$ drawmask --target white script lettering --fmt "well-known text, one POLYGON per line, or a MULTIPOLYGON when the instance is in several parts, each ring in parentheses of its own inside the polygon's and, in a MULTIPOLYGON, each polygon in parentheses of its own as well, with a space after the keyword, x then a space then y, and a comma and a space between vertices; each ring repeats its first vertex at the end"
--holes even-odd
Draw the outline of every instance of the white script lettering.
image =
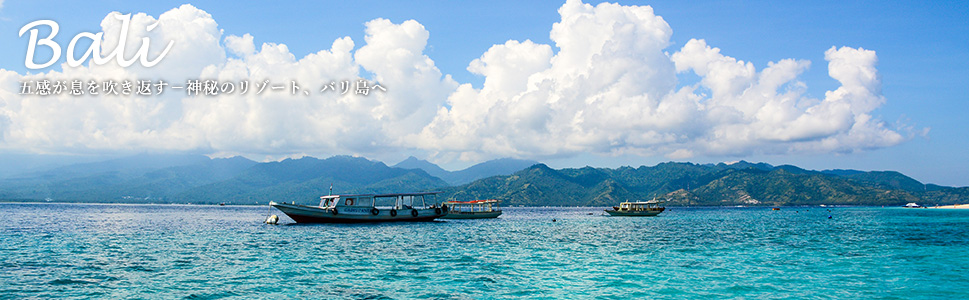
MULTIPOLYGON (((95 65, 103 65, 115 57, 120 67, 127 67, 131 65, 137 60, 145 67, 151 67, 160 62, 173 46, 174 41, 169 41, 165 49, 153 60, 148 60, 148 49, 150 42, 149 37, 142 37, 142 42, 140 47, 133 57, 126 59, 124 55, 131 17, 130 14, 114 14, 115 18, 122 22, 122 29, 119 35, 117 47, 104 56, 100 55, 103 32, 95 34, 84 32, 77 34, 69 43, 66 54, 68 66, 78 67, 91 56, 95 65), (76 43, 83 38, 91 39, 92 43, 78 60, 75 54, 76 43)), ((29 30, 30 34, 25 61, 25 66, 30 69, 41 69, 50 66, 60 58, 61 48, 53 39, 59 31, 59 25, 53 20, 37 20, 22 27, 19 33, 21 37, 29 30), (42 64, 34 63, 34 56, 37 45, 46 46, 52 50, 53 54, 50 60, 42 64), (38 31, 36 27, 45 25, 51 27, 51 32, 46 38, 38 39, 38 31)), ((156 22, 146 28, 147 32, 152 31, 159 24, 156 22)))

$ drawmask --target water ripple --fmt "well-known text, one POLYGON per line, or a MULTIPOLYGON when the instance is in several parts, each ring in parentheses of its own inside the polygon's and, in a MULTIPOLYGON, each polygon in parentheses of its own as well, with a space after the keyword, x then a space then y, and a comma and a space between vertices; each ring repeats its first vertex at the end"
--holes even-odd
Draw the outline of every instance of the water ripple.
POLYGON ((500 219, 390 224, 305 224, 263 225, 266 207, 173 206, 163 205, 0 204, 8 219, 25 221, 0 225, 0 246, 5 259, 0 264, 0 294, 14 298, 172 298, 197 299, 302 298, 353 299, 454 299, 511 298, 578 299, 678 298, 968 298, 969 287, 953 283, 969 280, 969 263, 957 255, 969 250, 969 212, 875 208, 791 209, 772 211, 761 208, 677 208, 654 218, 621 218, 601 216, 601 208, 509 208, 500 219))

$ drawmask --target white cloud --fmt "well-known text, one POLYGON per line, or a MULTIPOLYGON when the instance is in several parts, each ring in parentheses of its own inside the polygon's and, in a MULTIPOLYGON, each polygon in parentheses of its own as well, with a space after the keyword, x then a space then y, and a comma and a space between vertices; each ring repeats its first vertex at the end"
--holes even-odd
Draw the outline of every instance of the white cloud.
POLYGON ((622 6, 605 3, 594 7, 577 1, 569 1, 559 11, 563 20, 554 25, 550 36, 560 51, 548 58, 548 52, 533 50, 548 46, 512 41, 494 47, 470 65, 469 70, 487 76, 481 90, 463 84, 448 100, 450 107, 440 109, 436 118, 421 134, 424 145, 431 145, 441 159, 475 159, 498 156, 570 156, 578 153, 660 155, 678 159, 706 155, 745 155, 755 153, 849 152, 862 149, 887 147, 901 142, 906 138, 869 114, 885 101, 880 92, 874 51, 850 48, 832 49, 825 53, 832 77, 841 82, 841 87, 826 94, 825 99, 811 99, 803 96, 807 85, 796 78, 810 66, 808 61, 789 59, 773 62, 759 72, 752 64, 721 54, 720 49, 708 46, 703 40, 692 40, 668 57, 664 51, 670 44, 671 28, 647 6, 622 6), (676 72, 693 72, 702 79, 697 85, 676 89, 676 72), (524 90, 506 82, 527 83, 524 90), (536 67, 514 69, 524 65, 536 67))
POLYGON ((366 23, 366 44, 356 51, 354 57, 361 67, 373 73, 376 81, 388 87, 388 93, 375 93, 371 99, 377 101, 369 114, 390 138, 389 145, 397 146, 402 145, 404 136, 418 131, 432 120, 435 110, 458 85, 448 76, 444 76, 431 59, 422 53, 426 46, 429 33, 421 24, 413 20, 406 21, 401 24, 394 24, 385 19, 377 19, 366 23))
MULTIPOLYGON (((680 159, 708 155, 744 155, 754 153, 848 152, 892 146, 907 139, 871 114, 883 104, 874 51, 844 47, 825 51, 829 74, 842 85, 819 100, 805 97, 806 84, 797 79, 811 64, 805 60, 784 59, 757 70, 753 64, 725 55, 702 40, 691 40, 679 49, 670 50, 672 28, 648 6, 592 5, 570 0, 558 10, 562 17, 549 34, 555 46, 511 40, 494 46, 469 64, 468 71, 485 77, 481 89, 452 80, 424 53, 430 33, 414 19, 397 24, 381 18, 367 22, 365 42, 358 46, 349 36, 335 40, 330 47, 297 59, 284 44, 255 44, 253 35, 224 37, 212 15, 187 4, 154 18, 144 14, 132 15, 126 58, 131 56, 142 37, 150 37, 150 58, 158 55, 168 41, 176 41, 169 54, 156 67, 91 65, 23 76, 0 68, 0 148, 50 152, 122 151, 145 149, 206 151, 220 155, 245 154, 251 157, 342 154, 378 155, 408 150, 429 151, 438 161, 483 159, 502 156, 539 157, 569 156, 581 153, 659 155, 680 159), (163 96, 18 96, 21 81, 42 80, 163 80, 178 84, 190 79, 213 79, 222 83, 249 80, 248 94, 186 97, 183 91, 168 90, 163 96), (388 90, 365 96, 319 91, 324 84, 353 80, 369 76, 388 90), (677 87, 676 73, 693 72, 702 79, 694 86, 677 87), (286 86, 286 92, 254 92, 266 80, 286 86), (291 81, 312 92, 310 96, 288 94, 291 81), (150 32, 144 28, 157 22, 159 26, 150 32)), ((114 49, 121 26, 112 13, 101 22, 104 49, 114 49)))
POLYGON ((676 100, 660 101, 675 88, 675 72, 673 64, 662 50, 668 46, 672 31, 662 18, 654 15, 651 7, 626 7, 613 4, 602 4, 595 7, 576 1, 569 1, 559 10, 563 20, 553 25, 551 37, 560 51, 553 56, 548 45, 512 41, 493 47, 479 59, 473 62, 468 69, 486 76, 485 83, 480 91, 466 84, 448 98, 450 108, 442 108, 435 119, 421 134, 423 144, 429 145, 441 155, 471 159, 490 156, 520 156, 525 157, 567 155, 583 152, 608 153, 620 151, 636 151, 653 144, 665 144, 678 138, 663 128, 687 127, 696 103, 676 100))
POLYGON ((708 154, 725 155, 742 155, 755 152, 777 154, 805 152, 849 152, 861 149, 886 147, 900 143, 905 139, 897 132, 886 128, 883 122, 873 119, 870 113, 883 103, 884 99, 880 94, 880 85, 874 66, 877 60, 873 51, 845 47, 827 50, 825 57, 829 62, 830 75, 843 85, 836 90, 827 92, 823 100, 804 98, 804 84, 795 79, 809 66, 809 62, 786 59, 769 65, 758 73, 753 66, 719 54, 719 49, 708 47, 703 40, 692 40, 671 57, 680 71, 691 70, 703 78, 699 84, 713 93, 703 101, 706 118, 712 125, 704 135, 697 138, 690 148, 706 150, 708 154))
POLYGON ((241 57, 247 56, 251 55, 255 53, 255 46, 253 42, 254 38, 250 34, 246 33, 241 37, 232 35, 225 38, 225 44, 228 50, 234 54, 241 57))
MULTIPOLYGON (((222 155, 241 154, 282 157, 295 153, 338 154, 369 154, 400 146, 404 133, 418 131, 431 120, 437 107, 457 85, 444 76, 423 53, 429 33, 416 21, 393 24, 383 19, 367 23, 367 43, 354 53, 354 42, 348 37, 335 40, 330 48, 298 59, 282 44, 266 43, 257 48, 251 35, 222 37, 220 29, 211 15, 190 5, 184 5, 160 15, 158 19, 142 14, 132 16, 125 58, 132 56, 142 37, 150 38, 150 57, 155 57, 168 41, 176 41, 170 52, 157 66, 145 68, 136 64, 124 69, 115 63, 75 67, 62 66, 63 70, 25 76, 1 69, 0 114, 1 148, 52 152, 120 151, 144 149, 205 151, 222 155), (79 79, 84 81, 163 80, 174 85, 193 79, 238 83, 247 79, 251 85, 246 95, 186 96, 184 91, 168 90, 161 96, 73 96, 63 93, 58 96, 19 95, 20 82, 46 80, 59 81, 79 79), (344 95, 339 91, 320 93, 324 84, 335 83, 338 89, 345 80, 354 85, 361 76, 361 68, 371 73, 389 92, 374 91, 370 96, 354 95, 353 89, 344 95), (266 91, 256 95, 257 87, 269 79, 273 85, 285 85, 285 92, 266 91), (290 94, 291 82, 311 92, 311 96, 290 94), (156 22, 160 24, 150 32, 144 29, 156 22)), ((101 23, 104 34, 103 53, 117 46, 121 25, 112 12, 101 23)))
MULTIPOLYGON (((78 80, 86 83, 91 81, 102 82, 113 80, 120 85, 122 81, 153 80, 163 79, 167 81, 180 82, 197 75, 204 67, 224 61, 224 52, 218 42, 220 33, 210 15, 189 5, 184 5, 161 15, 157 20, 144 14, 136 14, 131 17, 124 57, 131 57, 141 44, 142 36, 151 39, 149 57, 157 57, 167 41, 177 41, 163 62, 152 68, 145 68, 136 64, 124 69, 114 61, 105 64, 74 67, 63 64, 62 70, 24 76, 8 77, 3 86, 6 90, 2 97, 5 103, 0 106, 0 115, 10 121, 4 130, 3 148, 24 149, 39 152, 81 152, 111 150, 156 149, 183 150, 198 147, 205 139, 201 133, 191 130, 178 130, 186 127, 180 120, 185 100, 178 97, 170 90, 166 96, 154 97, 106 96, 101 97, 73 96, 63 93, 59 96, 20 96, 20 82, 47 80, 59 82, 78 80), (147 33, 146 26, 158 22, 159 26, 147 33)), ((101 24, 104 34, 101 53, 107 53, 117 47, 122 27, 114 12, 105 17, 101 24)))

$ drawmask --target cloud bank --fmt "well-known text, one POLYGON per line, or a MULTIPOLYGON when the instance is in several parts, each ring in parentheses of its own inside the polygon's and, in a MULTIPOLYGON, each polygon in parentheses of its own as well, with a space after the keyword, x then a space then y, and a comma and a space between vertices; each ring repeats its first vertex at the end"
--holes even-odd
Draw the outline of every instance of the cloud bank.
MULTIPOLYGON (((495 45, 468 65, 468 71, 485 77, 481 88, 459 83, 442 73, 424 52, 430 33, 416 20, 396 24, 380 18, 366 23, 366 37, 361 46, 347 36, 333 41, 331 47, 298 59, 282 44, 254 45, 252 35, 224 36, 211 15, 187 4, 158 16, 134 15, 128 41, 150 37, 153 58, 167 41, 176 41, 166 58, 155 67, 91 65, 27 75, 0 69, 0 149, 64 153, 142 150, 199 151, 212 154, 278 157, 302 154, 353 154, 376 156, 406 151, 421 151, 438 161, 475 160, 508 156, 528 158, 566 157, 578 154, 664 156, 672 158, 730 155, 847 152, 890 147, 908 138, 871 114, 886 101, 881 94, 874 50, 835 46, 825 52, 829 75, 842 84, 819 100, 806 97, 806 84, 797 79, 812 63, 788 58, 757 70, 752 63, 727 56, 703 40, 692 39, 679 49, 670 49, 673 29, 648 6, 592 5, 570 0, 559 9, 561 21, 554 24, 550 36, 555 46, 515 40, 495 45), (50 96, 20 95, 21 82, 43 80, 162 80, 176 83, 197 78, 229 82, 251 81, 250 93, 187 97, 184 92, 170 90, 159 96, 50 96), (365 78, 388 88, 365 96, 319 91, 322 85, 365 78), (265 80, 287 84, 294 81, 313 94, 269 92, 256 94, 254 89, 265 80), (695 85, 678 85, 677 73, 694 73, 701 79, 695 85), (157 22, 159 26, 150 32, 143 29, 157 22)), ((104 50, 117 46, 121 23, 111 14, 101 22, 104 50)))

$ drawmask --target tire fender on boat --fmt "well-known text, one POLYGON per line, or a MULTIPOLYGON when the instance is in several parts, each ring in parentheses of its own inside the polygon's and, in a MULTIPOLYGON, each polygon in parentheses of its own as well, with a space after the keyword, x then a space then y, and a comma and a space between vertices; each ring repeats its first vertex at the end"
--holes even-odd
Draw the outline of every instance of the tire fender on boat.
POLYGON ((418 211, 416 209, 412 209, 411 211, 411 215, 414 217, 417 217, 418 215, 418 211))
POLYGON ((331 212, 333 215, 337 215, 338 214, 338 210, 335 208, 334 207, 331 211, 331 212))
POLYGON ((435 214, 441 214, 442 210, 441 208, 435 208, 435 214))
POLYGON ((397 211, 395 209, 391 209, 390 211, 390 215, 393 217, 396 217, 397 215, 397 211))
POLYGON ((372 208, 371 213, 372 215, 376 215, 375 216, 379 214, 379 210, 376 208, 372 208))

